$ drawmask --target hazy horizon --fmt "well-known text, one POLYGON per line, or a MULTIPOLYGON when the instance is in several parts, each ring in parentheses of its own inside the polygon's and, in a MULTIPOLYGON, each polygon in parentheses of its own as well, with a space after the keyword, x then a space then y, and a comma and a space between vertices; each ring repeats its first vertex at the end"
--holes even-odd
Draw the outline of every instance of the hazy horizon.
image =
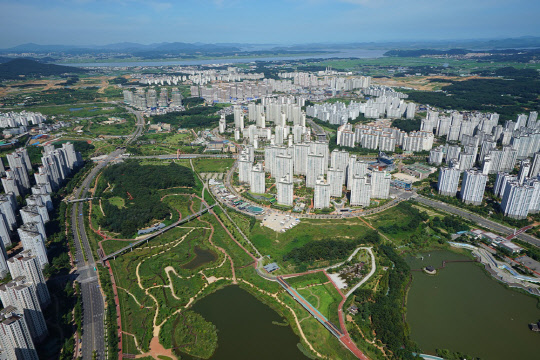
POLYGON ((416 41, 499 39, 540 35, 536 22, 536 14, 540 13, 540 2, 529 0, 504 1, 500 0, 431 0, 411 0, 406 3, 396 0, 278 0, 270 2, 239 0, 185 0, 180 2, 132 0, 47 0, 0 0, 0 31, 8 35, 0 38, 0 48, 7 48, 27 43, 46 45, 103 45, 126 42, 149 44, 165 42, 208 43, 242 43, 284 45, 319 43, 332 43, 416 41))

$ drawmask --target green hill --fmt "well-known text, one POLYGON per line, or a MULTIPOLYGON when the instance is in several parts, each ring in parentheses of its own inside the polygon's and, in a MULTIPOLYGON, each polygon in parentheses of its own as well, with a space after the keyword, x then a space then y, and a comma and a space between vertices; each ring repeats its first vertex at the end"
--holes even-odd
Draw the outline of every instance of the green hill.
POLYGON ((41 63, 33 60, 19 58, 0 64, 0 80, 7 80, 34 77, 57 75, 68 73, 81 73, 86 72, 86 70, 75 67, 41 63))

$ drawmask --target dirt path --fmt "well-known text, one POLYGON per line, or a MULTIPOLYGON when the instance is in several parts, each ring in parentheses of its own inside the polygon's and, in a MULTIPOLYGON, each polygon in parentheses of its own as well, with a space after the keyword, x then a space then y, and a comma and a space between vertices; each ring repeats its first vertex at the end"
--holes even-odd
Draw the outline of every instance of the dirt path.
POLYGON ((128 290, 122 287, 118 286, 117 285, 117 289, 123 290, 125 292, 132 297, 137 304, 142 308, 146 308, 151 309, 151 307, 149 307, 142 305, 134 295, 128 290))
POLYGON ((153 337, 150 343, 150 351, 136 356, 135 358, 153 357, 155 359, 159 359, 158 356, 163 355, 161 356, 166 356, 172 359, 177 360, 179 359, 173 354, 173 353, 172 349, 165 349, 161 344, 159 341, 159 337, 154 336, 156 337, 153 337))
MULTIPOLYGON (((213 235, 214 233, 214 229, 213 225, 209 222, 202 220, 201 220, 199 216, 197 219, 201 222, 208 224, 211 228, 211 233, 209 237, 209 240, 210 244, 220 251, 229 259, 231 266, 232 275, 232 279, 234 284, 237 284, 237 280, 235 272, 234 263, 231 256, 222 248, 216 245, 212 240, 213 235)), ((193 211, 192 207, 192 203, 191 206, 191 210, 193 211)))
POLYGON ((347 315, 347 322, 351 322, 353 324, 360 334, 365 341, 379 349, 383 354, 385 357, 389 356, 386 354, 386 350, 379 344, 375 341, 374 341, 367 339, 356 322, 354 322, 352 317, 351 315, 347 315))
POLYGON ((126 331, 122 331, 122 335, 123 334, 133 337, 135 344, 136 347, 138 351, 142 353, 143 352, 138 343, 137 339, 135 335, 127 332, 126 331))

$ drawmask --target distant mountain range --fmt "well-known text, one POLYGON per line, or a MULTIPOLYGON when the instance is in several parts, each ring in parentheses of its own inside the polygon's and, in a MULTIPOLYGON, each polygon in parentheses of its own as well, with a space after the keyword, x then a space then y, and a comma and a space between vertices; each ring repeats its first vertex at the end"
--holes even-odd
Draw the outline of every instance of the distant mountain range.
POLYGON ((44 76, 59 75, 70 73, 83 73, 87 71, 80 68, 69 66, 64 66, 52 64, 47 64, 33 60, 17 58, 0 64, 0 80, 12 80, 24 78, 44 76))
POLYGON ((0 53, 21 53, 25 52, 44 53, 108 53, 113 52, 136 53, 143 53, 147 52, 154 53, 168 52, 197 53, 227 53, 247 51, 258 51, 262 49, 274 51, 278 50, 297 51, 316 51, 360 48, 371 49, 453 49, 459 48, 476 49, 499 49, 540 48, 540 37, 532 36, 525 36, 516 38, 496 39, 444 40, 436 41, 403 41, 381 42, 333 43, 317 43, 289 45, 238 43, 225 43, 209 44, 201 43, 167 42, 148 44, 142 44, 130 42, 124 42, 105 45, 43 45, 32 43, 23 44, 10 48, 0 49, 0 53))
POLYGON ((186 50, 191 51, 195 50, 216 51, 240 51, 240 47, 247 45, 239 44, 205 44, 199 43, 167 42, 151 44, 146 45, 137 43, 126 42, 104 45, 83 45, 79 46, 73 45, 43 45, 32 43, 23 44, 10 48, 0 50, 2 53, 17 52, 61 52, 102 51, 106 52, 113 51, 173 51, 186 50))

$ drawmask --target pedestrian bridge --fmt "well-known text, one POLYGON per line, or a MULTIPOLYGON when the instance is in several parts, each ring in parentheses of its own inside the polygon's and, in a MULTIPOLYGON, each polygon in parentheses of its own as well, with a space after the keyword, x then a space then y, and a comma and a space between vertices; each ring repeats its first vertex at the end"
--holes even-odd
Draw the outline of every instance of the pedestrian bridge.
POLYGON ((177 226, 185 223, 204 214, 215 206, 215 205, 208 206, 198 212, 180 220, 150 235, 136 241, 123 248, 108 255, 102 256, 101 260, 105 261, 120 255, 125 252, 130 251, 134 248, 145 242, 147 242, 153 238, 158 236, 171 229, 177 226))
POLYGON ((298 293, 296 289, 292 288, 280 275, 277 279, 279 284, 303 307, 315 318, 333 335, 339 339, 340 339, 344 336, 337 326, 333 324, 313 306, 302 296, 298 293))

